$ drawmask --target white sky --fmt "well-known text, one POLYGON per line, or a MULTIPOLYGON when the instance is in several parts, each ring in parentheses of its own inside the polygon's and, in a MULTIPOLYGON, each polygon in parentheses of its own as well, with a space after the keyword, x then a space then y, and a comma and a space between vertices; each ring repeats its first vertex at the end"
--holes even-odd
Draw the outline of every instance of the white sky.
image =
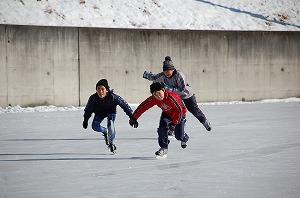
POLYGON ((279 31, 300 31, 300 0, 197 0, 121 0, 41 0, 0 0, 0 24, 7 24, 54 26, 96 27, 113 28, 131 28, 154 29, 180 29, 203 30, 256 30, 279 31))

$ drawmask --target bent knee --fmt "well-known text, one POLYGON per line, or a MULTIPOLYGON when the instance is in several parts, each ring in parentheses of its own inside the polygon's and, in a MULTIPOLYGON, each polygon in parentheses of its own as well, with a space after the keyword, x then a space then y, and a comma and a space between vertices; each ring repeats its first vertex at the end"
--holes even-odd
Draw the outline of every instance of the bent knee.
POLYGON ((98 131, 98 129, 100 125, 100 123, 98 122, 92 122, 92 128, 94 131, 98 131))

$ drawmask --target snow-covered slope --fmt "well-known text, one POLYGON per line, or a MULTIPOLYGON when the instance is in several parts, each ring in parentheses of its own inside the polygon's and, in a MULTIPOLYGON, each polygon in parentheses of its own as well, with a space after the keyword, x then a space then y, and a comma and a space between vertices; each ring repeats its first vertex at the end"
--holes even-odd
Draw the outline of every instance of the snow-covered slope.
POLYGON ((0 0, 0 24, 7 24, 54 26, 96 27, 115 28, 131 28, 154 29, 180 29, 203 30, 253 30, 288 31, 300 31, 300 0, 192 0, 146 0, 142 1, 138 0, 38 0, 0 0))

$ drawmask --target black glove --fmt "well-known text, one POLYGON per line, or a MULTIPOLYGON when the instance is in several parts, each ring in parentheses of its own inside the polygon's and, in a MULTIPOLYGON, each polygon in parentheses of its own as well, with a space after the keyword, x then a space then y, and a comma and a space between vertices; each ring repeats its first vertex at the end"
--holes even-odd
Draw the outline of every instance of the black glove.
POLYGON ((129 123, 132 127, 137 128, 138 127, 138 123, 136 119, 132 116, 133 117, 130 117, 129 123))
POLYGON ((82 124, 83 128, 86 129, 87 129, 88 125, 88 120, 84 120, 82 124))
POLYGON ((168 126, 170 131, 175 131, 175 129, 176 125, 172 123, 170 123, 169 126, 168 126))
POLYGON ((143 76, 143 78, 150 80, 150 76, 152 75, 152 72, 150 72, 144 71, 143 76))

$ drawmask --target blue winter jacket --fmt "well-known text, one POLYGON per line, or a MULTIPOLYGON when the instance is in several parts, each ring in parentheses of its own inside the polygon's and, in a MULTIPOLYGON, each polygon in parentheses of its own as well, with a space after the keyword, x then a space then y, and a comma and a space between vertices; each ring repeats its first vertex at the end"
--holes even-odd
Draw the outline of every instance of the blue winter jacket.
POLYGON ((109 91, 106 97, 102 99, 96 93, 90 96, 87 104, 84 110, 84 119, 87 120, 91 117, 92 113, 95 113, 95 116, 99 116, 103 118, 107 117, 108 115, 112 113, 116 113, 116 108, 118 104, 130 118, 131 117, 133 112, 131 108, 125 100, 111 91, 109 91))

